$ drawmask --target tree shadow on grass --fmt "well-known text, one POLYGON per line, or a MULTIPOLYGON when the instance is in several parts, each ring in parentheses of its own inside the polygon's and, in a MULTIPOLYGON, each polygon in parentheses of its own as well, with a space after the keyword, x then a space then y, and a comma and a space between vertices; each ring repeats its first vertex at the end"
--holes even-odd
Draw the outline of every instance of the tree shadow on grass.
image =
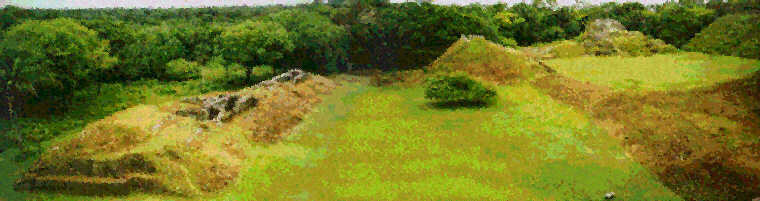
POLYGON ((423 108, 428 109, 448 110, 471 109, 485 109, 495 105, 495 101, 480 101, 474 102, 460 101, 455 102, 428 102, 420 106, 423 108))

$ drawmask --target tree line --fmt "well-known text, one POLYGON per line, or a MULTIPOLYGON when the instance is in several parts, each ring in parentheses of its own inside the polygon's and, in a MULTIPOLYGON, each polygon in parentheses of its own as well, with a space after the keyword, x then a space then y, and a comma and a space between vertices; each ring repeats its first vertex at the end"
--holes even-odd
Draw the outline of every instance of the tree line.
POLYGON ((0 86, 3 90, 2 117, 25 116, 24 107, 42 101, 66 102, 68 95, 81 87, 102 82, 126 82, 143 79, 174 81, 197 78, 198 69, 213 64, 222 66, 227 70, 243 71, 245 75, 236 77, 234 83, 249 85, 254 81, 250 76, 257 66, 268 66, 278 72, 297 67, 308 71, 322 74, 345 71, 352 67, 386 70, 415 69, 427 65, 443 53, 449 46, 463 35, 478 35, 505 46, 525 46, 578 37, 588 21, 601 18, 611 18, 619 21, 630 30, 639 31, 679 47, 718 17, 732 13, 757 11, 760 7, 756 1, 739 0, 726 2, 712 1, 705 4, 692 1, 645 6, 639 3, 608 3, 597 6, 575 7, 558 7, 549 3, 530 3, 482 5, 472 4, 465 6, 431 4, 427 2, 390 3, 385 0, 345 0, 290 6, 248 6, 150 9, 143 8, 73 9, 29 9, 7 6, 0 11, 0 86))

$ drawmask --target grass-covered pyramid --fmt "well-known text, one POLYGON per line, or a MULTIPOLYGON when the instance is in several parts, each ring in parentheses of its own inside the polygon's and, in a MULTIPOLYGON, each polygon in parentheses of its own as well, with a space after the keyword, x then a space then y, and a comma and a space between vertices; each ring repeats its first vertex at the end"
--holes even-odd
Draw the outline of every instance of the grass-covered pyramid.
POLYGON ((734 14, 721 17, 704 29, 693 38, 683 47, 688 50, 703 52, 713 54, 718 54, 743 57, 756 59, 760 59, 760 14, 734 14))
POLYGON ((475 36, 464 37, 455 43, 442 55, 429 66, 426 71, 434 73, 449 73, 457 71, 464 72, 471 76, 497 84, 510 84, 524 79, 533 77, 536 73, 535 66, 533 65, 515 50, 491 42, 482 37, 475 36))
POLYGON ((328 93, 335 86, 332 81, 316 75, 301 74, 295 77, 281 76, 259 85, 234 92, 220 92, 157 105, 141 105, 124 110, 86 126, 80 134, 53 143, 52 147, 17 181, 16 188, 24 190, 47 190, 86 195, 109 194, 126 194, 132 191, 155 192, 182 195, 197 195, 221 189, 236 178, 242 161, 249 156, 248 152, 256 143, 278 139, 301 120, 320 99, 318 95, 328 93))

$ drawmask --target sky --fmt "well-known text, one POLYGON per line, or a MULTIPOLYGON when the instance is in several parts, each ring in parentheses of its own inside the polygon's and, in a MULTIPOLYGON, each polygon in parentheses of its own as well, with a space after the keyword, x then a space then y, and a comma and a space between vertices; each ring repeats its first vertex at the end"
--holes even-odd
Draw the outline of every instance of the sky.
MULTIPOLYGON (((291 5, 301 3, 311 2, 313 0, 0 0, 0 6, 11 5, 27 8, 37 7, 38 8, 90 8, 121 7, 132 8, 137 7, 158 8, 181 7, 197 7, 218 6, 241 5, 256 5, 279 4, 291 5)), ((493 4, 499 2, 503 2, 511 5, 517 3, 524 2, 532 2, 532 0, 435 0, 435 4, 453 4, 464 5, 472 3, 489 4, 493 4)), ((657 4, 665 2, 667 0, 584 0, 592 4, 598 4, 608 2, 630 2, 637 1, 646 4, 657 4)), ((557 0, 560 6, 571 5, 575 3, 575 0, 557 0)), ((406 0, 391 0, 391 2, 403 2, 406 0)))

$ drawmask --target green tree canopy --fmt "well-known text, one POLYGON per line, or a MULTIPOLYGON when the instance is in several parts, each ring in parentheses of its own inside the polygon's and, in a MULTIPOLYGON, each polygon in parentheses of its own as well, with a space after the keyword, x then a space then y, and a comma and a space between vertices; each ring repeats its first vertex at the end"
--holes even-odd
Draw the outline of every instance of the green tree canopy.
POLYGON ((276 13, 269 16, 270 19, 283 25, 287 30, 295 46, 294 50, 291 54, 287 55, 285 60, 290 64, 312 72, 335 72, 340 61, 346 57, 345 53, 348 45, 348 34, 344 28, 333 23, 326 17, 313 12, 293 9, 276 13))
POLYGON ((61 18, 53 20, 31 20, 12 27, 8 30, 0 44, 0 55, 2 59, 0 71, 0 78, 6 81, 8 86, 14 87, 24 94, 41 95, 62 95, 79 86, 88 79, 91 73, 111 67, 116 60, 107 53, 108 41, 99 39, 97 33, 67 18, 61 18))
POLYGON ((134 33, 134 43, 127 45, 124 51, 124 61, 123 69, 119 69, 127 79, 135 79, 143 77, 160 78, 164 77, 166 65, 169 61, 176 59, 185 57, 185 50, 181 41, 176 36, 176 29, 166 23, 160 25, 145 27, 134 33))
POLYGON ((294 49, 294 45, 288 33, 284 27, 278 23, 266 21, 251 21, 249 20, 237 25, 227 27, 218 38, 222 54, 227 60, 241 64, 246 67, 246 79, 250 81, 250 75, 254 66, 261 65, 272 65, 278 60, 284 57, 284 55, 290 52, 294 49))

